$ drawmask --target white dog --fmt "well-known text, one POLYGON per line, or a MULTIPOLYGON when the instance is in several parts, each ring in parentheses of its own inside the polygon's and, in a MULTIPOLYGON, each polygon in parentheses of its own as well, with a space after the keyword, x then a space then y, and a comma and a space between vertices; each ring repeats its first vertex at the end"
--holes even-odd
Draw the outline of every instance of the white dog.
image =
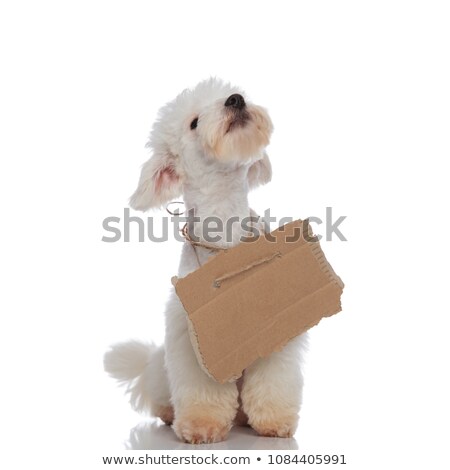
MULTIPOLYGON (((305 336, 300 336, 291 341, 280 351, 258 360, 245 370, 243 378, 236 383, 219 384, 204 373, 198 363, 189 337, 186 314, 176 294, 172 292, 166 311, 166 335, 164 347, 132 341, 115 345, 105 354, 105 370, 128 387, 132 406, 139 411, 146 410, 171 425, 181 440, 191 443, 208 443, 224 440, 233 423, 248 424, 262 436, 291 437, 296 430, 303 383, 300 367, 300 355, 305 336)), ((132 207, 143 211, 161 206, 182 194, 187 210, 194 209, 201 222, 196 222, 193 231, 202 242, 202 221, 209 216, 221 218, 225 228, 227 219, 237 217, 241 220, 249 216, 248 190, 271 180, 271 166, 264 148, 269 144, 272 128, 271 120, 264 109, 248 102, 241 90, 215 79, 199 83, 193 90, 186 90, 161 109, 159 117, 153 128, 149 144, 154 154, 143 166, 138 186, 130 201, 132 207)), ((180 278, 195 270, 215 253, 206 247, 193 245, 187 241, 183 248, 178 274, 180 278)), ((240 224, 233 224, 232 237, 208 244, 223 248, 237 244, 245 233, 240 224)))

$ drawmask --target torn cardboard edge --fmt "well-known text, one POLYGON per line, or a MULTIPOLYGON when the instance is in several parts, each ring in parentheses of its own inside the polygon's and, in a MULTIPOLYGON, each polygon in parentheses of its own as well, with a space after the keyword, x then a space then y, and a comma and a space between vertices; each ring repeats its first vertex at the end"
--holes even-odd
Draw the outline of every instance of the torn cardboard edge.
POLYGON ((240 377, 244 369, 260 357, 264 357, 283 348, 287 342, 314 326, 323 318, 336 314, 341 310, 340 298, 344 285, 327 260, 316 237, 312 236, 308 221, 297 220, 252 241, 242 243, 213 257, 199 269, 180 279, 172 278, 176 291, 187 313, 189 334, 198 362, 206 374, 221 383, 233 381, 240 377))

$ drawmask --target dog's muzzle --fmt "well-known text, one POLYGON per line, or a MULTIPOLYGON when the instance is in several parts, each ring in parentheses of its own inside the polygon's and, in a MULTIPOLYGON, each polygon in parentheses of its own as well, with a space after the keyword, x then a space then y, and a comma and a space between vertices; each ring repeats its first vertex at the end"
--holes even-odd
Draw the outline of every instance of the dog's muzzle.
POLYGON ((244 98, 239 94, 232 94, 225 102, 225 106, 229 112, 230 116, 229 123, 226 133, 230 132, 233 129, 239 127, 244 127, 250 116, 246 109, 246 104, 244 98))

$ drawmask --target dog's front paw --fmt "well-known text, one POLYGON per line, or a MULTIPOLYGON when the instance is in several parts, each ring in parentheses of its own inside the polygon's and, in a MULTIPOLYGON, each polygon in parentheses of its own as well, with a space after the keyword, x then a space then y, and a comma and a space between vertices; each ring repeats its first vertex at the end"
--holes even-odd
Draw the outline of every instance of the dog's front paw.
POLYGON ((173 425, 173 428, 176 434, 182 441, 193 444, 215 443, 225 440, 231 427, 231 421, 220 416, 216 411, 206 408, 202 409, 196 408, 184 412, 180 415, 177 414, 173 425))
POLYGON ((282 415, 275 417, 265 417, 264 414, 260 416, 254 417, 248 422, 251 426, 259 435, 267 437, 272 437, 289 438, 293 436, 297 428, 298 420, 298 415, 282 415))

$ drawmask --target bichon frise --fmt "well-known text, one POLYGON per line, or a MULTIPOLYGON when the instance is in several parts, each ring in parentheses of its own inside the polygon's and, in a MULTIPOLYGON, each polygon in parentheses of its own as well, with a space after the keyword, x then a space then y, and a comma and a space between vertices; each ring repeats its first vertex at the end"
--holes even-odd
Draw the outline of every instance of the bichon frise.
MULTIPOLYGON (((265 150, 272 132, 272 123, 265 109, 249 102, 242 91, 215 78, 199 83, 194 89, 185 90, 174 100, 162 108, 151 134, 149 145, 153 155, 143 166, 138 186, 130 201, 132 208, 144 211, 162 206, 182 194, 187 210, 195 210, 196 221, 191 229, 201 243, 193 244, 188 241, 184 244, 178 274, 179 279, 195 270, 219 249, 236 245, 246 233, 241 224, 233 224, 229 235, 215 231, 214 235, 222 235, 219 241, 213 242, 204 240, 202 228, 206 218, 213 216, 223 222, 223 229, 231 218, 240 221, 249 216, 248 193, 250 189, 268 182, 271 178, 271 166, 265 150)), ((165 343, 162 347, 134 341, 114 345, 105 355, 105 370, 128 387, 132 406, 139 411, 147 411, 173 426, 174 431, 181 440, 191 443, 209 443, 224 440, 233 424, 248 424, 261 436, 290 437, 296 431, 303 383, 300 367, 300 356, 305 334, 290 341, 281 351, 259 359, 244 371, 243 377, 236 383, 219 384, 203 372, 199 365, 189 338, 186 314, 174 290, 166 307, 166 332, 165 343)))

